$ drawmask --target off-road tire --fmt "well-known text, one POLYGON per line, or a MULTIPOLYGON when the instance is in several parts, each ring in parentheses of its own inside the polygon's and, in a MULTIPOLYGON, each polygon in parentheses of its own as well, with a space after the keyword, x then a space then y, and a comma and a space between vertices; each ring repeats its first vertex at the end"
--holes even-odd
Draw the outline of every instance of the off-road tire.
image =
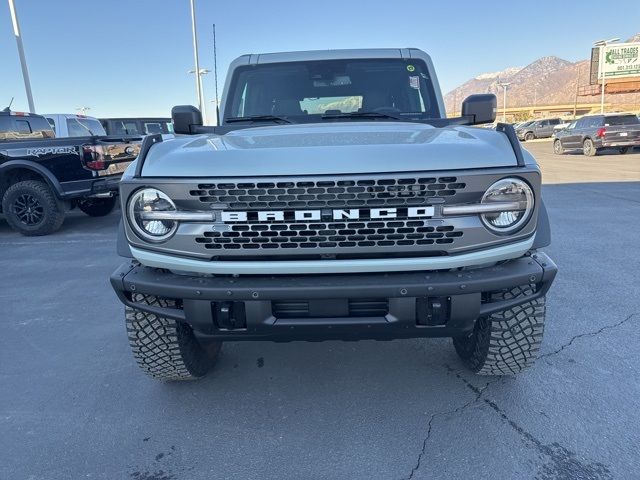
POLYGON ((105 216, 112 212, 117 202, 117 197, 115 196, 104 198, 87 198, 79 200, 77 204, 78 208, 84 213, 92 217, 100 217, 105 216))
MULTIPOLYGON (((543 297, 512 308, 483 318, 479 318, 476 322, 474 329, 468 336, 454 338, 453 343, 458 354, 468 368, 479 375, 492 375, 496 376, 516 374, 533 365, 539 351, 543 337, 545 317, 545 298, 543 297)), ((506 300, 525 295, 531 295, 534 291, 533 286, 524 286, 492 294, 492 301, 506 300)))
POLYGON ((553 149, 555 154, 559 155, 563 155, 564 153, 564 149, 562 145, 560 140, 556 139, 553 144, 553 149))
POLYGON ((591 157, 596 155, 597 154, 597 150, 593 142, 590 138, 588 138, 583 141, 583 153, 585 156, 589 156, 591 157))
POLYGON ((26 236, 39 236, 51 234, 59 229, 64 221, 65 215, 64 208, 46 183, 38 180, 24 180, 11 185, 6 191, 2 199, 2 210, 9 225, 16 231, 26 236), (32 199, 34 210, 41 220, 31 224, 22 220, 18 213, 18 204, 28 198, 32 199))
POLYGON ((535 135, 531 132, 527 132, 524 136, 524 141, 530 141, 535 139, 535 135))
MULTIPOLYGON (((129 342, 134 356, 140 368, 148 375, 154 378, 166 381, 193 380, 201 377, 208 373, 215 364, 222 342, 213 342, 203 345, 198 341, 189 325, 170 319, 125 306, 125 318, 129 342)), ((136 293, 132 295, 134 301, 157 307, 175 308, 175 301, 136 293)))

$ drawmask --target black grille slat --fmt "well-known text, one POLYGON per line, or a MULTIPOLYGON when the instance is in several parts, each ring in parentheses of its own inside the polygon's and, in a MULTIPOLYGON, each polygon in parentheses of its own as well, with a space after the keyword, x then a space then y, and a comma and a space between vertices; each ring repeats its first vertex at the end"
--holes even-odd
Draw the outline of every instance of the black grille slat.
POLYGON ((198 184, 189 191, 189 195, 206 204, 226 204, 230 210, 252 210, 268 208, 300 209, 329 207, 333 208, 348 207, 422 205, 428 204, 435 198, 452 197, 466 188, 466 184, 453 177, 439 177, 417 178, 382 178, 366 180, 348 180, 330 181, 324 180, 297 182, 259 183, 226 183, 198 184))
POLYGON ((429 226, 423 221, 404 219, 393 219, 386 221, 376 220, 369 221, 353 220, 355 221, 308 223, 231 224, 226 232, 208 231, 195 238, 195 242, 207 249, 281 249, 301 247, 306 248, 320 248, 353 249, 354 247, 403 246, 441 244, 451 244, 463 236, 464 232, 449 225, 429 226))

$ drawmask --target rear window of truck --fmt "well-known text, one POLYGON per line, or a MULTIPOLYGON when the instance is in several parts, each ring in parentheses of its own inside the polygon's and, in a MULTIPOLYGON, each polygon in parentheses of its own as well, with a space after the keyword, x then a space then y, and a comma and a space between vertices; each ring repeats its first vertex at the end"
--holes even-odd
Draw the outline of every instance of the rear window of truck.
POLYGON ((635 125, 640 124, 640 121, 637 116, 633 115, 621 115, 619 116, 609 116, 605 117, 604 122, 605 126, 630 125, 635 125))

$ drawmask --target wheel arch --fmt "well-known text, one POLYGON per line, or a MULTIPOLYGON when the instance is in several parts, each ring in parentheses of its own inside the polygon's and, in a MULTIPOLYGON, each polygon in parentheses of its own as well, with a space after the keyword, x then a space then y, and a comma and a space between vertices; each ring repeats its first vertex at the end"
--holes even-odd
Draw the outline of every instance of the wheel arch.
POLYGON ((63 192, 61 185, 51 171, 37 163, 26 160, 13 160, 0 165, 0 198, 11 185, 20 181, 27 180, 44 180, 58 198, 62 198, 63 192))

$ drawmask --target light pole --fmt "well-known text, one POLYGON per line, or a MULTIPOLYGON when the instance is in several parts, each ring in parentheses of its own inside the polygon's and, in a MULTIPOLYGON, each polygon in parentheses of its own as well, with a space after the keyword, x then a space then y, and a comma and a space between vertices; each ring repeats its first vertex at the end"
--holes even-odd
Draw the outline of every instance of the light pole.
POLYGON ((601 40, 594 42, 594 46, 599 48, 599 69, 601 73, 601 114, 604 114, 605 84, 605 77, 604 60, 605 50, 608 44, 617 42, 621 39, 617 38, 613 38, 608 40, 601 40))
POLYGON ((16 39, 18 51, 23 77, 30 113, 35 113, 35 108, 32 93, 28 70, 26 62, 20 29, 17 14, 14 3, 14 0, 8 0, 14 33, 16 39))
MULTIPOLYGON (((191 12, 192 32, 194 55, 195 67, 195 71, 200 72, 198 49, 197 35, 196 28, 195 5, 195 0, 190 0, 191 12)), ((196 79, 196 86, 198 101, 198 106, 200 111, 203 112, 203 102, 201 80, 201 75, 195 75, 196 79)))
POLYGON ((512 84, 509 82, 498 82, 497 85, 503 88, 503 123, 506 123, 506 102, 507 88, 512 84))
MULTIPOLYGON (((198 91, 199 101, 204 103, 204 97, 203 86, 201 77, 211 72, 211 70, 207 69, 201 68, 196 76, 201 79, 197 83, 199 89, 198 91)), ((200 109, 203 119, 203 124, 206 124, 206 104, 202 103, 200 109)), ((194 70, 190 70, 187 72, 191 74, 196 73, 195 68, 194 70)))

